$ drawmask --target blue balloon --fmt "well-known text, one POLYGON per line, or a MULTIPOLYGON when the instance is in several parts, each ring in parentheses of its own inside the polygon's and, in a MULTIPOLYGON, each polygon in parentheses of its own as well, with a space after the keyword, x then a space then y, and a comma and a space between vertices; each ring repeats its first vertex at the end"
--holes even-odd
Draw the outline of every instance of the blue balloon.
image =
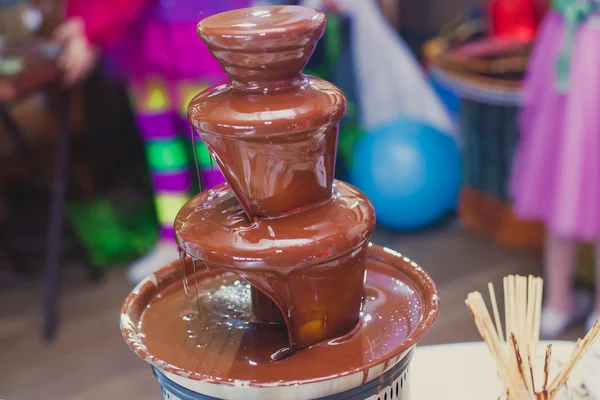
POLYGON ((364 135, 355 147, 352 169, 350 173, 351 182, 368 196, 375 208, 378 223, 397 229, 409 230, 421 228, 434 223, 456 207, 461 181, 461 156, 455 141, 451 138, 433 127, 418 121, 407 119, 401 119, 364 135))

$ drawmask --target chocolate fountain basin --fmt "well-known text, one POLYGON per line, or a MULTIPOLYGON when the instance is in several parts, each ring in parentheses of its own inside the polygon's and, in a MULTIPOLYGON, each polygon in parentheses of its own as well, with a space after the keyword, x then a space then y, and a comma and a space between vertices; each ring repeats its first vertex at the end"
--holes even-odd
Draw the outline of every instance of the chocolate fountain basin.
POLYGON ((187 296, 183 296, 182 271, 180 260, 170 263, 138 284, 123 303, 120 321, 122 334, 132 350, 151 365, 158 380, 165 399, 364 399, 372 398, 407 399, 408 369, 415 345, 428 332, 435 320, 439 309, 438 293, 432 280, 417 264, 393 250, 369 243, 363 305, 358 324, 351 332, 342 337, 312 345, 283 360, 273 362, 269 357, 271 352, 287 342, 280 326, 246 322, 236 327, 236 321, 245 321, 244 313, 250 309, 249 287, 231 272, 206 270, 203 266, 186 264, 185 275, 199 279, 198 293, 211 298, 206 303, 211 309, 204 309, 201 314, 219 315, 218 290, 210 292, 202 285, 222 288, 248 288, 248 292, 226 307, 231 315, 220 316, 223 322, 213 333, 197 332, 209 346, 195 346, 196 335, 185 336, 187 316, 184 311, 187 296), (165 336, 172 342, 165 345, 165 336))

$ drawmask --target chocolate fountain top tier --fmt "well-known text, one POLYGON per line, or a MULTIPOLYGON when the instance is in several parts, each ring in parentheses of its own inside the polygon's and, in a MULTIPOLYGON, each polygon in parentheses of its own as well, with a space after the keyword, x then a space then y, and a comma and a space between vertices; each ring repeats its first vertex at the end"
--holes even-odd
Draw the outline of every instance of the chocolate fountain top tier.
POLYGON ((337 145, 338 123, 344 114, 346 103, 343 93, 335 85, 320 79, 303 75, 302 71, 325 28, 325 15, 309 8, 295 6, 272 6, 237 10, 211 16, 201 21, 198 27, 199 35, 231 78, 229 83, 212 87, 197 95, 190 103, 188 109, 189 120, 204 142, 249 219, 277 217, 317 205, 331 199, 337 145))
POLYGON ((232 79, 232 86, 237 89, 253 91, 261 91, 273 89, 279 90, 302 84, 303 78, 301 72, 311 55, 318 39, 323 35, 326 19, 324 14, 309 8, 297 6, 271 6, 240 9, 211 16, 201 21, 198 26, 198 32, 201 38, 209 47, 212 53, 232 79))
POLYGON ((180 211, 175 222, 176 237, 181 248, 190 256, 216 266, 259 272, 272 272, 284 275, 348 254, 362 245, 369 239, 374 229, 375 221, 374 209, 365 195, 350 185, 343 182, 337 182, 333 189, 334 194, 330 200, 313 208, 279 218, 248 220, 232 192, 227 186, 220 186, 212 190, 203 192, 191 199, 180 211))

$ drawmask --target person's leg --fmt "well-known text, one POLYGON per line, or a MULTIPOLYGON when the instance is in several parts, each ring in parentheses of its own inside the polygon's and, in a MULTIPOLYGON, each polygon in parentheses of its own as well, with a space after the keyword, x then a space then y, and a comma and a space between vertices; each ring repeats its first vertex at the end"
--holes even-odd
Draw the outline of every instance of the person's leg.
POLYGON ((200 182, 200 190, 206 190, 225 182, 225 180, 221 172, 213 161, 206 146, 197 133, 193 131, 187 117, 188 106, 193 97, 210 86, 209 82, 195 81, 181 81, 175 85, 175 97, 178 104, 176 106, 179 122, 180 130, 191 140, 193 135, 196 158, 200 182))
POLYGON ((573 285, 573 274, 577 251, 577 244, 575 240, 557 237, 550 234, 546 239, 545 254, 544 274, 546 290, 546 298, 544 304, 547 308, 554 309, 562 312, 569 313, 573 310, 574 305, 572 283, 573 285))
POLYGON ((186 147, 188 143, 179 135, 171 90, 166 82, 162 82, 158 79, 152 79, 131 86, 130 90, 132 103, 138 128, 145 141, 147 160, 153 184, 156 210, 160 228, 159 240, 156 247, 146 256, 133 264, 128 271, 129 280, 137 282, 178 257, 177 248, 174 237, 173 225, 177 213, 189 197, 191 179, 189 158, 186 147))
POLYGON ((587 299, 575 292, 573 288, 573 277, 577 253, 577 243, 575 239, 559 237, 550 233, 546 239, 545 250, 544 277, 545 292, 546 292, 542 314, 541 329, 542 336, 555 337, 561 333, 578 318, 582 318, 587 310, 587 299))

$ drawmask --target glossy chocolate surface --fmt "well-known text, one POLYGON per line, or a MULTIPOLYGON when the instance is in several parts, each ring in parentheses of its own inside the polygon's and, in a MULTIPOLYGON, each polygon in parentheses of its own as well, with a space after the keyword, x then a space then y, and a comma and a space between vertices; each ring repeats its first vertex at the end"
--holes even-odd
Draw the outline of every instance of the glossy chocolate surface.
POLYGON ((368 241, 374 229, 375 213, 367 197, 351 185, 337 181, 333 195, 329 200, 296 213, 277 218, 248 220, 232 191, 225 185, 200 193, 185 204, 178 214, 175 223, 175 231, 179 246, 190 256, 220 267, 269 272, 281 275, 288 275, 294 272, 351 252, 368 241))
POLYGON ((345 110, 345 101, 339 90, 332 85, 315 78, 309 78, 305 86, 288 92, 269 95, 250 95, 220 86, 213 89, 218 95, 205 92, 191 102, 189 110, 190 121, 209 149, 215 161, 249 217, 275 217, 313 203, 327 200, 331 195, 337 143, 338 123, 345 110))
POLYGON ((197 32, 230 77, 230 83, 215 86, 197 95, 188 106, 188 117, 226 178, 227 184, 195 195, 179 212, 175 225, 175 235, 180 248, 181 270, 170 264, 133 292, 123 306, 122 332, 133 349, 161 369, 187 377, 221 383, 242 381, 254 385, 287 384, 322 380, 363 370, 365 380, 370 367, 391 361, 412 346, 429 329, 437 312, 437 294, 431 280, 414 264, 394 252, 368 244, 375 225, 375 211, 365 195, 347 183, 333 181, 339 122, 345 111, 345 98, 338 88, 323 80, 304 76, 301 72, 325 28, 325 16, 319 12, 298 6, 276 6, 238 10, 212 16, 200 22, 197 32))
MULTIPOLYGON (((288 345, 285 329, 276 324, 257 324, 252 322, 250 294, 243 280, 228 272, 209 272, 204 270, 197 272, 200 292, 207 297, 201 303, 201 312, 205 319, 201 321, 196 307, 188 303, 183 291, 178 262, 157 272, 156 285, 149 281, 141 287, 139 293, 124 304, 123 313, 133 316, 129 339, 143 344, 135 350, 164 370, 181 373, 192 378, 225 383, 239 381, 260 385, 273 383, 290 385, 332 378, 336 376, 362 371, 398 356, 415 344, 430 327, 438 309, 437 292, 429 277, 412 262, 392 251, 374 245, 369 247, 363 306, 356 328, 340 338, 315 344, 281 361, 273 361, 271 355, 288 345)), ((188 273, 192 271, 188 260, 188 273)))

